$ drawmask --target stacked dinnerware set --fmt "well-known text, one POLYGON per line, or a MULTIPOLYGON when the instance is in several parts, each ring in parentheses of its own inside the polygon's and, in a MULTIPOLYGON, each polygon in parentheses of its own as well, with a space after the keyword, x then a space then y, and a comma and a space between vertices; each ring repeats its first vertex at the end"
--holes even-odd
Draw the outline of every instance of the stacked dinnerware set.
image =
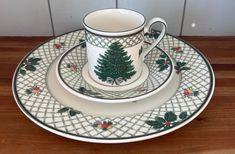
POLYGON ((37 47, 24 57, 18 66, 14 74, 12 87, 16 102, 25 115, 38 125, 51 132, 69 138, 82 141, 100 143, 122 143, 138 141, 157 137, 173 131, 187 124, 200 114, 208 104, 212 96, 215 84, 214 73, 207 59, 196 49, 182 40, 166 33, 167 26, 165 21, 160 18, 153 18, 147 24, 144 15, 134 11, 125 9, 105 9, 89 13, 83 19, 84 30, 77 30, 54 38, 37 47), (158 23, 163 26, 160 31, 152 29, 153 25, 158 23))

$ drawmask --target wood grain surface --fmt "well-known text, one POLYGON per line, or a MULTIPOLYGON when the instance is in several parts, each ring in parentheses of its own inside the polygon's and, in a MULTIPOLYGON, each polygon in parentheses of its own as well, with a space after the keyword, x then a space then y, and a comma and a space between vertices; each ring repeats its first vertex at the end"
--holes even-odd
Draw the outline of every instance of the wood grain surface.
POLYGON ((11 86, 12 76, 17 65, 23 57, 32 49, 39 44, 50 38, 48 37, 0 37, 0 154, 11 153, 80 153, 84 154, 91 153, 103 153, 101 154, 112 153, 144 154, 175 153, 186 153, 191 154, 198 153, 215 154, 213 153, 224 154, 235 153, 235 37, 181 37, 199 49, 209 60, 215 72, 216 80, 216 86, 214 95, 206 109, 194 120, 182 128, 169 134, 149 140, 125 144, 95 144, 82 142, 64 138, 49 132, 41 128, 29 120, 20 110, 16 104, 12 94, 11 86))

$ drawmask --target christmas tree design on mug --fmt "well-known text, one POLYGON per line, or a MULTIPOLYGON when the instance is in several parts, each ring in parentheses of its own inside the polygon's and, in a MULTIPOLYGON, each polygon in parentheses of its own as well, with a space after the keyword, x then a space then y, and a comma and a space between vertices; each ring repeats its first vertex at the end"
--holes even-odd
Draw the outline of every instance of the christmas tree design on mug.
POLYGON ((122 45, 118 42, 113 42, 115 43, 112 43, 104 54, 105 55, 100 55, 100 57, 97 62, 99 64, 96 66, 94 71, 98 77, 101 81, 106 82, 112 85, 117 84, 115 85, 119 85, 124 81, 126 81, 136 74, 136 72, 134 69, 134 65, 132 64, 133 60, 131 60, 131 56, 129 56, 127 55, 127 51, 125 51, 122 45))

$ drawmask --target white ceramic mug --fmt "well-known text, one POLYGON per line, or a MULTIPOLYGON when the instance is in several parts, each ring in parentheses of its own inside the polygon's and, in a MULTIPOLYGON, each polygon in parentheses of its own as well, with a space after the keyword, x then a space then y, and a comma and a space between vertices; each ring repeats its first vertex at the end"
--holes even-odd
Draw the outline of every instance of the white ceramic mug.
POLYGON ((88 70, 90 75, 92 79, 101 84, 109 86, 120 86, 129 84, 133 82, 139 78, 141 74, 144 58, 161 40, 164 36, 166 32, 166 23, 163 19, 159 18, 152 18, 146 25, 146 20, 144 16, 137 12, 131 10, 123 9, 105 9, 101 10, 95 11, 86 15, 83 20, 83 24, 85 28, 85 32, 88 61, 88 70), (161 33, 155 41, 148 49, 144 50, 142 46, 144 42, 144 33, 151 33, 151 26, 158 22, 163 25, 161 33))

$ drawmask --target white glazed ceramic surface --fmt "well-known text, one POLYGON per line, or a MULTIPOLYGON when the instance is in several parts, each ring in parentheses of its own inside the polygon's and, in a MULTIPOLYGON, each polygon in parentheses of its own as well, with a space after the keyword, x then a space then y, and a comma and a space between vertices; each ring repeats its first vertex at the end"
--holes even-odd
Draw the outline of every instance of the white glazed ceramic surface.
MULTIPOLYGON (((85 99, 96 102, 103 103, 122 103, 144 99, 150 96, 155 94, 161 90, 170 83, 173 77, 174 73, 173 62, 169 55, 160 49, 156 48, 146 56, 145 61, 144 68, 140 77, 136 81, 124 86, 113 87, 107 86, 102 85, 92 80, 88 72, 87 64, 86 47, 82 47, 83 44, 79 44, 79 45, 68 51, 64 53, 58 61, 57 66, 56 72, 57 78, 63 87, 73 94, 85 99), (157 61, 163 61, 165 67, 161 68, 157 61), (76 67, 76 71, 72 69, 72 66, 76 67)), ((149 46, 146 42, 143 46, 144 49, 149 46)))
MULTIPOLYGON (((57 59, 65 52, 79 44, 79 39, 84 39, 84 30, 79 30, 55 38, 41 45, 25 56, 16 69, 13 79, 12 87, 14 96, 17 104, 24 114, 39 126, 53 133, 72 139, 89 142, 104 143, 122 143, 138 141, 157 137, 173 131, 187 124, 200 114, 204 110, 211 98, 214 90, 215 82, 213 70, 204 56, 196 49, 182 41, 167 34, 158 46, 169 54, 176 62, 175 67, 175 72, 170 89, 165 89, 153 96, 134 103, 113 104, 117 106, 117 111, 113 109, 111 104, 102 104, 94 103, 78 98, 62 88, 56 79, 55 70, 55 64, 57 59), (133 112, 131 114, 127 114, 128 109, 133 112), (162 98, 168 100, 156 101, 162 98), (121 105, 127 105, 130 107, 125 106, 125 108, 121 105), (174 88, 176 91, 170 91, 174 88)), ((147 39, 148 43, 151 43, 151 39, 147 39)))
POLYGON ((140 76, 142 72, 143 66, 143 61, 146 54, 153 48, 158 44, 165 34, 166 30, 166 22, 162 19, 158 18, 154 18, 146 25, 145 17, 139 13, 131 10, 123 9, 103 9, 105 10, 100 10, 90 13, 84 17, 83 24, 86 30, 86 43, 88 62, 88 67, 89 73, 92 79, 101 84, 108 86, 116 87, 120 86, 127 85, 137 80, 140 76), (159 35, 153 44, 147 49, 143 49, 144 35, 145 32, 149 32, 151 29, 151 25, 155 23, 159 23, 163 25, 162 31, 159 34, 159 35))
POLYGON ((105 10, 100 10, 92 12, 88 14, 84 17, 83 23, 85 28, 91 32, 95 33, 96 34, 108 36, 120 36, 132 34, 138 32, 143 29, 146 23, 146 21, 145 17, 141 14, 137 12, 131 10, 123 9, 103 9, 105 10))

